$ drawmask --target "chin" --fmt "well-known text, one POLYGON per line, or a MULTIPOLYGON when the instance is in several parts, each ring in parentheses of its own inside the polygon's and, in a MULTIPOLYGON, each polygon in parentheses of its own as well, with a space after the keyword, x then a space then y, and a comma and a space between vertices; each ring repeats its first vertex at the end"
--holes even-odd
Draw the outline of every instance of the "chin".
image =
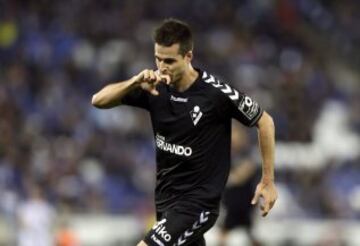
POLYGON ((171 80, 170 85, 177 85, 180 81, 180 79, 174 79, 176 80, 172 79, 171 80))

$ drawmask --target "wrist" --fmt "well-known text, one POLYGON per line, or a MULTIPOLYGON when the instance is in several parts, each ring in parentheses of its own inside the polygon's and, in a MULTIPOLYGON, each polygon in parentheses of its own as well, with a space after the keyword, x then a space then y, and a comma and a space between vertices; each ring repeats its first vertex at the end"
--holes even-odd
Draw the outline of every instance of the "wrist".
POLYGON ((140 86, 141 83, 140 82, 138 79, 138 76, 136 75, 134 76, 130 79, 130 82, 133 87, 134 86, 140 86))
POLYGON ((261 178, 261 183, 268 184, 273 184, 274 182, 274 177, 270 177, 264 176, 261 178))

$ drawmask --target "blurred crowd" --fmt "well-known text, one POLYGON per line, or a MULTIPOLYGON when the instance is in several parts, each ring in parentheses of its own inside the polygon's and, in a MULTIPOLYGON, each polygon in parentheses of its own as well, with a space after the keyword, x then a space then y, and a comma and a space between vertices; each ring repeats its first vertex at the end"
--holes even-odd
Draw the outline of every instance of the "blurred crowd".
MULTIPOLYGON (((79 0, 51 1, 0 0, 0 214, 11 217, 17 213, 16 208, 28 197, 29 187, 39 186, 48 202, 57 210, 86 213, 94 212, 146 214, 152 211, 155 164, 153 137, 146 112, 125 106, 103 111, 91 107, 91 96, 107 83, 126 79, 146 68, 154 68, 152 29, 165 17, 175 17, 187 21, 193 28, 195 38, 194 65, 216 75, 228 83, 253 96, 274 118, 277 128, 277 140, 284 145, 298 143, 304 146, 316 141, 313 132, 326 105, 333 102, 340 106, 343 126, 359 143, 360 123, 360 82, 359 78, 360 54, 360 5, 357 0, 334 1, 294 0, 241 0, 223 1, 217 0, 151 1, 141 0, 101 1, 79 0)), ((277 177, 283 195, 297 204, 283 216, 360 219, 360 162, 358 149, 353 156, 326 159, 321 167, 278 168, 277 177)), ((256 149, 256 130, 243 130, 252 148, 256 149)), ((351 149, 360 145, 348 145, 337 139, 329 139, 334 144, 351 149)), ((326 122, 319 127, 327 128, 326 122)))

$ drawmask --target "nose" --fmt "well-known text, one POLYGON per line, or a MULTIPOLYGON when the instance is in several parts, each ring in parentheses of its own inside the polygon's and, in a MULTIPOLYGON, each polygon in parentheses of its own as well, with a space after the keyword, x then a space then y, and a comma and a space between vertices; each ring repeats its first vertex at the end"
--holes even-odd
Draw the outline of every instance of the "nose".
POLYGON ((164 62, 161 61, 159 65, 159 70, 162 74, 166 74, 168 71, 169 70, 167 66, 164 62))

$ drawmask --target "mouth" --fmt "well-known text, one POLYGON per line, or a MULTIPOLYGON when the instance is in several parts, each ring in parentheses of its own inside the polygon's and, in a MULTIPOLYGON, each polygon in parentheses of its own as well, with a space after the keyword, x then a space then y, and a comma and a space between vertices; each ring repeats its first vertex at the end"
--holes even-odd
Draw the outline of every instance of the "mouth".
POLYGON ((172 80, 172 76, 169 74, 165 73, 161 73, 160 76, 162 77, 162 81, 169 85, 170 83, 171 85, 172 80))
POLYGON ((162 81, 166 83, 166 84, 170 84, 172 80, 172 78, 171 74, 167 73, 161 72, 158 70, 154 71, 161 77, 162 77, 162 81))
POLYGON ((171 79, 168 77, 166 77, 164 76, 161 81, 166 84, 169 85, 171 83, 171 79))

